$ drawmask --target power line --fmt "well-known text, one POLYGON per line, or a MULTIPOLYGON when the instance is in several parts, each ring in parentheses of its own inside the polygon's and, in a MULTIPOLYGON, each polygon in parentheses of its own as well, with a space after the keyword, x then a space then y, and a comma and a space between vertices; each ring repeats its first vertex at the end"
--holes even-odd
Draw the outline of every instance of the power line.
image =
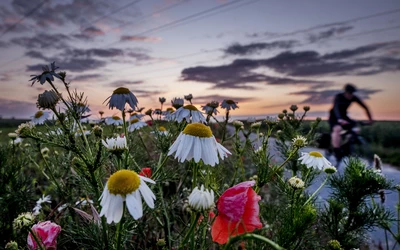
POLYGON ((26 18, 33 14, 34 13, 44 5, 48 0, 45 0, 40 3, 34 8, 28 12, 20 19, 12 25, 10 26, 0 34, 0 38, 4 36, 7 33, 12 30, 26 18))
MULTIPOLYGON (((190 20, 193 18, 195 18, 204 14, 206 14, 225 7, 236 3, 241 1, 243 0, 235 0, 231 2, 230 2, 211 8, 182 18, 165 24, 152 28, 136 34, 132 35, 133 36, 141 36, 145 34, 147 34, 167 28, 168 28, 181 23, 185 21, 190 20)), ((105 47, 113 45, 121 42, 121 40, 117 40, 117 41, 111 43, 103 46, 101 47, 105 47)))
MULTIPOLYGON (((304 33, 323 28, 329 27, 334 25, 338 25, 342 24, 355 22, 363 20, 365 20, 377 17, 391 14, 395 13, 400 12, 400 8, 398 9, 382 12, 368 15, 350 19, 334 23, 330 23, 324 24, 319 25, 308 28, 292 31, 274 36, 275 37, 264 38, 260 40, 253 41, 253 43, 274 40, 278 38, 295 35, 300 33, 304 33)), ((171 58, 168 60, 173 60, 195 56, 224 50, 223 48, 217 48, 215 49, 214 49, 187 54, 171 58)), ((156 61, 154 62, 150 62, 145 64, 139 65, 137 66, 144 66, 161 63, 164 61, 156 61)))
MULTIPOLYGON (((337 40, 354 37, 371 34, 375 33, 379 33, 397 29, 400 29, 400 25, 396 25, 398 26, 386 27, 388 28, 382 28, 366 31, 348 35, 347 36, 337 37, 333 37, 329 39, 326 39, 327 41, 332 40, 337 40)), ((158 78, 168 77, 172 76, 176 76, 176 74, 170 74, 168 75, 151 77, 149 78, 142 79, 142 81, 145 81, 158 78)), ((201 73, 214 70, 215 69, 204 69, 200 71, 197 73, 201 73)), ((310 42, 308 43, 304 43, 297 46, 305 46, 311 44, 315 43, 314 42, 310 42)), ((217 60, 207 61, 210 62, 216 62, 224 60, 225 59, 215 59, 217 60)), ((149 72, 141 72, 137 74, 135 74, 135 75, 147 73, 151 73, 149 72)), ((237 66, 232 66, 235 67, 243 67, 243 65, 235 65, 237 66)), ((160 71, 156 69, 151 72, 160 71)), ((163 68, 165 69, 160 69, 163 70, 167 70, 167 68, 163 68)), ((180 68, 180 66, 176 67, 174 68, 180 68)), ((202 67, 206 67, 208 66, 204 66, 202 67)), ((171 68, 168 69, 172 69, 172 66, 171 68)))
MULTIPOLYGON (((85 25, 85 27, 90 25, 101 20, 106 18, 119 12, 125 9, 130 6, 139 2, 143 0, 136 0, 134 1, 129 3, 115 10, 92 21, 85 25)), ((11 63, 19 60, 25 57, 25 55, 22 55, 22 56, 12 59, 0 65, 0 68, 11 63)), ((71 35, 76 31, 82 30, 81 29, 81 27, 70 32, 69 35, 71 35)), ((46 46, 51 44, 54 40, 52 42, 50 39, 46 45, 46 46)), ((45 2, 49 0, 47 0, 42 1, 45 2)), ((89 7, 93 4, 90 5, 86 7, 89 7)), ((41 7, 40 5, 39 8, 41 7)))

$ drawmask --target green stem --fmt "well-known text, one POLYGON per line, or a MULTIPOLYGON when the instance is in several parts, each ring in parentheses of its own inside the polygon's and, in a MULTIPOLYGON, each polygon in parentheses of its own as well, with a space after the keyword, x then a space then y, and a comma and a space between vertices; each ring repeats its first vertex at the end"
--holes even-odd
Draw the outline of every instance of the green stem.
POLYGON ((37 244, 37 245, 40 249, 41 250, 45 250, 42 245, 42 244, 41 240, 40 242, 36 235, 32 230, 30 227, 29 230, 34 239, 37 244))
POLYGON ((303 207, 307 205, 317 194, 322 188, 326 183, 328 180, 330 176, 329 174, 323 183, 322 183, 319 187, 309 198, 303 205, 303 207))
MULTIPOLYGON (((191 225, 185 236, 178 249, 182 249, 182 246, 183 248, 188 240, 189 240, 190 236, 194 235, 193 233, 195 228, 197 224, 197 222, 200 217, 200 213, 196 213, 196 215, 192 214, 191 225)), ((193 240, 192 238, 192 242, 193 244, 193 240)))
POLYGON ((117 250, 120 250, 121 248, 121 241, 122 235, 121 230, 123 222, 123 218, 125 207, 124 205, 123 207, 123 211, 121 220, 118 224, 117 229, 116 235, 117 233, 117 250))
POLYGON ((278 244, 271 240, 267 238, 260 235, 247 233, 245 234, 239 235, 230 239, 226 245, 225 245, 224 249, 229 249, 229 248, 232 244, 245 239, 251 239, 261 241, 266 243, 270 245, 273 249, 278 250, 284 250, 284 248, 280 247, 278 244))
POLYGON ((169 249, 173 249, 171 247, 171 237, 170 224, 169 217, 167 212, 167 208, 164 200, 164 196, 163 194, 161 185, 158 185, 160 194, 161 201, 163 208, 164 216, 166 224, 164 228, 166 227, 166 231, 167 236, 166 239, 169 249))

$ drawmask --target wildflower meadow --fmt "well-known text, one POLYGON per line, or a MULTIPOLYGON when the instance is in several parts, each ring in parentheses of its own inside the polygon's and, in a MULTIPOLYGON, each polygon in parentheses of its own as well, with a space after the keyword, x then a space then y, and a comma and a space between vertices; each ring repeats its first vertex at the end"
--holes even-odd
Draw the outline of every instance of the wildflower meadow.
POLYGON ((276 116, 263 119, 232 120, 232 115, 241 105, 233 100, 212 100, 198 108, 191 102, 197 96, 190 94, 170 100, 160 97, 156 107, 141 108, 134 90, 123 86, 116 88, 104 102, 104 109, 112 109, 117 114, 107 118, 102 111, 98 115, 92 113, 85 94, 80 92, 69 82, 67 73, 58 71, 56 64, 52 63, 30 79, 32 85, 41 84, 45 90, 37 99, 37 111, 29 122, 20 124, 15 132, 8 133, 7 143, 0 144, 0 249, 264 249, 324 249, 329 250, 352 249, 377 249, 369 242, 370 232, 378 228, 385 230, 387 249, 400 249, 399 213, 395 214, 384 206, 385 192, 398 192, 399 187, 382 173, 382 164, 378 155, 370 165, 357 157, 347 158, 341 167, 334 166, 320 151, 305 151, 305 147, 316 146, 321 118, 307 123, 309 129, 305 132, 303 124, 311 107, 291 106, 276 116), (319 194, 322 189, 329 189, 329 196, 322 199, 319 194), (310 187, 317 183, 317 188, 310 187))

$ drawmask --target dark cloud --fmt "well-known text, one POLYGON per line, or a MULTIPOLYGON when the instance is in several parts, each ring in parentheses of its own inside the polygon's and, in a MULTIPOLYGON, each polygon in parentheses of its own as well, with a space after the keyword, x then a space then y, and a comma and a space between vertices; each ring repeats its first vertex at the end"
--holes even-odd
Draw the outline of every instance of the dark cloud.
POLYGON ((131 36, 123 35, 125 36, 121 36, 120 41, 129 41, 146 42, 157 42, 161 40, 161 38, 157 37, 138 36, 131 36))
POLYGON ((317 84, 325 84, 330 82, 305 79, 297 79, 286 77, 276 77, 258 73, 255 73, 251 70, 259 67, 259 62, 256 60, 239 59, 241 60, 235 60, 232 64, 228 65, 212 67, 206 67, 202 66, 184 69, 181 74, 181 81, 193 81, 213 83, 215 88, 228 88, 251 89, 257 88, 248 84, 252 83, 256 83, 260 82, 266 84, 317 84))
POLYGON ((62 49, 70 46, 68 44, 71 39, 70 37, 60 33, 54 34, 49 34, 41 32, 31 37, 20 37, 11 39, 10 42, 28 49, 47 49, 51 48, 62 49))
POLYGON ((62 56, 75 57, 97 57, 108 58, 122 56, 124 55, 124 50, 120 49, 113 48, 105 49, 100 49, 95 48, 91 49, 67 49, 60 55, 62 56))
POLYGON ((79 75, 78 75, 74 77, 70 78, 70 80, 75 81, 87 81, 101 79, 105 77, 101 74, 81 74, 79 75))
MULTIPOLYGON (((46 60, 50 62, 55 61, 57 66, 60 67, 59 70, 65 71, 80 72, 85 72, 85 71, 98 69, 105 66, 107 63, 104 61, 92 58, 74 58, 70 59, 46 60)), ((43 63, 45 64, 42 64, 28 65, 26 70, 36 72, 39 74, 41 72, 42 66, 47 63, 43 63)))
POLYGON ((233 100, 239 103, 253 100, 257 100, 253 97, 240 97, 228 96, 220 95, 216 94, 218 95, 212 95, 198 96, 194 95, 193 102, 194 103, 199 105, 203 105, 212 101, 217 101, 220 103, 224 100, 229 100, 227 99, 233 100))
MULTIPOLYGON (((98 19, 103 16, 120 7, 113 3, 105 1, 87 0, 84 1, 80 0, 75 0, 71 1, 57 1, 59 2, 49 1, 38 9, 26 19, 32 20, 36 26, 47 28, 52 27, 58 27, 67 25, 71 23, 85 27, 89 26, 91 22, 98 19)), ((28 1, 22 0, 13 0, 11 4, 12 10, 19 16, 23 16, 39 5, 42 0, 32 0, 28 1)), ((115 15, 107 19, 108 22, 119 23, 125 15, 115 15)), ((138 11, 134 8, 129 8, 129 12, 132 14, 138 11)))
POLYGON ((352 49, 348 49, 334 52, 322 55, 316 51, 286 51, 270 58, 262 59, 238 59, 229 64, 218 66, 200 66, 183 69, 181 73, 181 81, 193 81, 211 83, 217 88, 231 88, 252 89, 256 88, 250 83, 281 84, 316 84, 323 85, 329 82, 306 79, 303 78, 333 76, 356 75, 373 75, 385 72, 397 71, 400 70, 400 58, 398 54, 390 52, 400 50, 400 41, 394 41, 392 42, 380 43, 362 46, 352 49), (271 69, 284 76, 276 77, 254 72, 261 69, 271 69))
POLYGON ((121 80, 117 80, 117 81, 112 82, 108 84, 107 85, 107 86, 119 88, 117 87, 124 87, 128 86, 135 85, 143 84, 144 82, 140 80, 136 81, 121 80))
POLYGON ((353 26, 350 26, 346 25, 346 26, 337 27, 333 27, 329 29, 322 31, 316 34, 312 34, 308 35, 308 41, 312 43, 318 42, 322 42, 333 37, 344 33, 348 31, 353 29, 353 26))
MULTIPOLYGON (((291 93, 291 95, 297 95, 306 96, 306 99, 299 104, 329 104, 333 103, 333 100, 336 94, 343 92, 342 90, 324 90, 320 91, 312 90, 307 90, 303 91, 300 91, 291 93)), ((383 90, 371 89, 358 89, 358 90, 355 94, 360 98, 365 100, 366 99, 370 99, 370 96, 374 94, 382 91, 383 90)))
POLYGON ((94 26, 91 26, 81 31, 80 33, 74 34, 72 36, 77 39, 86 41, 88 40, 92 40, 96 37, 105 35, 105 32, 101 29, 94 26))
POLYGON ((37 108, 34 102, 30 103, 30 102, 19 101, 11 100, 3 98, 0 98, 0 106, 2 107, 0 112, 0 116, 5 117, 25 118, 28 117, 33 116, 37 110, 37 108))
POLYGON ((159 91, 155 90, 157 91, 141 90, 134 90, 133 93, 134 93, 136 97, 141 98, 156 97, 164 94, 164 92, 163 91, 159 91))
POLYGON ((276 41, 268 43, 251 43, 246 45, 242 45, 238 43, 233 44, 228 47, 224 51, 226 55, 248 55, 258 53, 263 50, 284 49, 289 49, 293 47, 298 44, 298 41, 294 40, 284 40, 280 41, 276 41))

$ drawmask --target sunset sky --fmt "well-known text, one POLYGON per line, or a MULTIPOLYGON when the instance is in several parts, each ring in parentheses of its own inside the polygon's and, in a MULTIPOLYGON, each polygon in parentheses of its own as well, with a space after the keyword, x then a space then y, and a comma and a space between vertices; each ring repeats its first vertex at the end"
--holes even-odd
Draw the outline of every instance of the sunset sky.
MULTIPOLYGON (((348 82, 354 83, 359 89, 358 94, 370 108, 375 120, 400 120, 400 1, 396 0, 318 0, 281 1, 265 0, 112 0, 1 0, 0 7, 0 117, 30 118, 37 110, 36 105, 37 95, 50 88, 48 84, 35 83, 31 88, 30 75, 42 73, 41 67, 54 61, 61 71, 66 71, 72 88, 85 92, 94 118, 101 109, 108 115, 117 114, 116 110, 108 110, 102 102, 118 87, 127 87, 138 97, 140 107, 159 108, 158 97, 166 97, 168 106, 172 97, 181 97, 190 93, 194 95, 194 104, 199 107, 213 100, 234 99, 240 108, 233 113, 238 116, 264 116, 278 113, 292 104, 311 106, 310 117, 319 116, 326 119, 334 96, 348 82)), ((350 117, 365 119, 364 111, 355 105, 350 108, 350 117)), ((55 84, 61 87, 61 81, 55 84)))

